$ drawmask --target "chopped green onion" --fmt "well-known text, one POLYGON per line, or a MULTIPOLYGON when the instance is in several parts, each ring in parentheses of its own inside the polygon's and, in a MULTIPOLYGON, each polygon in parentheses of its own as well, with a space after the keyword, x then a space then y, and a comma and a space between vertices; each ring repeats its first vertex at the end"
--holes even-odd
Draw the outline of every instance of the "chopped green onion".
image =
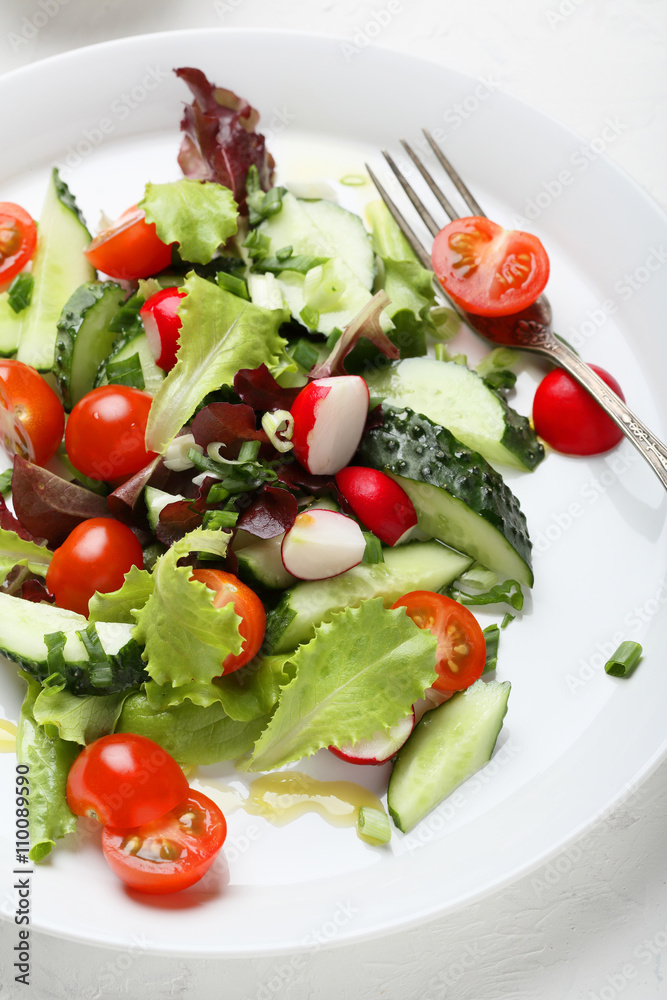
POLYGON ((0 494, 4 497, 8 496, 11 492, 11 485, 13 470, 11 467, 0 473, 0 494))
POLYGON ((259 440, 243 441, 239 451, 238 462, 244 463, 245 462, 255 461, 259 453, 261 444, 259 440))
POLYGON ((446 591, 448 595, 463 604, 468 605, 483 605, 501 603, 505 603, 517 610, 522 610, 524 598, 521 586, 516 580, 507 580, 478 595, 471 595, 460 590, 454 585, 446 591))
POLYGON ((347 174, 340 178, 340 183, 347 186, 357 187, 364 186, 367 182, 367 178, 362 175, 356 174, 347 174))
POLYGON ((643 651, 642 647, 639 643, 632 641, 624 641, 619 646, 615 652, 605 665, 605 671, 612 676, 622 677, 626 677, 633 671, 639 661, 643 651))
POLYGON ((288 245, 276 251, 276 257, 278 261, 282 262, 286 260, 292 256, 293 252, 293 245, 288 245))
POLYGON ((34 278, 32 274, 28 273, 19 273, 11 283, 8 290, 8 304, 14 312, 18 314, 29 306, 31 301, 34 285, 34 278))
POLYGON ((223 271, 219 271, 216 276, 216 280, 220 288, 230 292, 238 297, 248 301, 249 297, 247 282, 243 279, 227 273, 223 271))
POLYGON ((520 352, 510 348, 504 347, 497 347, 484 356, 477 365, 475 369, 478 375, 485 378, 492 372, 503 369, 511 369, 518 361, 520 357, 520 352))
POLYGON ((294 424, 294 419, 289 411, 285 410, 277 410, 270 412, 266 412, 262 417, 261 423, 264 430, 269 438, 271 443, 279 452, 285 453, 293 449, 293 445, 291 439, 293 434, 294 424))
POLYGON ((493 390, 504 390, 513 388, 516 382, 517 377, 515 373, 507 369, 504 369, 490 372, 484 379, 485 383, 493 390))
POLYGON ((281 258, 277 255, 273 257, 265 256, 257 260, 254 265, 254 271, 261 273, 280 273, 286 270, 293 271, 303 274, 306 274, 315 268, 327 262, 329 258, 303 254, 301 255, 291 255, 281 258))
POLYGON ((483 629, 486 645, 486 660, 483 672, 484 674, 495 670, 497 665, 498 648, 499 644, 500 630, 497 624, 493 624, 483 629))
POLYGON ((513 615, 508 612, 504 615, 500 627, 502 631, 517 617, 513 615))
POLYGON ((218 511, 209 511, 204 515, 203 524, 203 528, 215 530, 227 529, 235 526, 239 516, 239 512, 233 511, 220 510, 218 511))
POLYGON ((219 482, 216 482, 210 488, 206 500, 207 503, 221 503, 226 501, 231 496, 230 491, 219 482))
POLYGON ((498 575, 493 571, 488 569, 479 563, 475 563, 457 579, 456 585, 467 586, 479 590, 488 590, 498 582, 498 575))
POLYGON ((334 328, 328 336, 326 340, 326 345, 327 351, 331 351, 342 335, 342 331, 338 328, 334 328))
POLYGON ((435 329, 437 338, 443 342, 451 340, 460 331, 461 321, 456 312, 450 308, 445 306, 437 306, 430 309, 429 315, 435 329))
POLYGON ((304 306, 304 307, 299 314, 302 321, 310 330, 316 330, 319 323, 319 313, 314 309, 308 306, 304 306))
POLYGON ((242 246, 247 249, 250 257, 256 261, 267 256, 270 248, 270 239, 255 229, 249 234, 242 246))
POLYGON ((372 532, 363 532, 366 545, 362 559, 362 563, 371 565, 384 562, 382 546, 380 540, 372 532))
POLYGON ((300 338, 291 350, 291 355, 294 361, 308 372, 319 360, 319 352, 315 346, 305 338, 300 338))
POLYGON ((380 845, 388 843, 391 838, 391 829, 389 819, 386 813, 382 810, 375 809, 370 807, 362 806, 359 811, 357 826, 357 835, 363 840, 374 845, 380 845))
POLYGON ((49 686, 56 686, 60 684, 60 680, 56 683, 56 677, 62 679, 66 676, 66 667, 63 651, 66 643, 67 637, 64 632, 60 631, 43 635, 43 641, 47 648, 47 665, 50 671, 49 686))
POLYGON ((452 362, 463 366, 467 366, 467 358, 466 354, 458 353, 452 356, 444 343, 437 343, 434 348, 436 360, 452 362))
POLYGON ((143 372, 140 361, 139 354, 135 353, 131 357, 107 362, 105 369, 107 379, 109 384, 119 384, 136 388, 142 390, 145 388, 145 384, 143 372))
POLYGON ((85 629, 76 632, 87 651, 89 662, 89 674, 91 683, 96 687, 105 687, 112 682, 113 676, 110 659, 106 653, 99 638, 94 622, 90 622, 85 629))

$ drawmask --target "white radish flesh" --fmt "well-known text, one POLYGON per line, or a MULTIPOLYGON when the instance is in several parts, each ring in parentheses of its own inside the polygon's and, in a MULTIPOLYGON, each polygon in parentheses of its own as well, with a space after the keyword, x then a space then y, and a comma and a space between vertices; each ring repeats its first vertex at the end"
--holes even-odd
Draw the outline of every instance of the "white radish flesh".
POLYGON ((281 556, 286 570, 294 576, 304 580, 318 580, 336 576, 356 566, 363 558, 365 547, 365 539, 357 522, 343 514, 323 509, 313 509, 298 515, 292 528, 286 533, 282 543, 281 556))
POLYGON ((353 744, 345 744, 339 748, 329 747, 332 753, 349 763, 378 765, 387 762, 398 752, 410 736, 415 724, 415 716, 413 711, 390 730, 379 730, 370 737, 359 741, 353 744))

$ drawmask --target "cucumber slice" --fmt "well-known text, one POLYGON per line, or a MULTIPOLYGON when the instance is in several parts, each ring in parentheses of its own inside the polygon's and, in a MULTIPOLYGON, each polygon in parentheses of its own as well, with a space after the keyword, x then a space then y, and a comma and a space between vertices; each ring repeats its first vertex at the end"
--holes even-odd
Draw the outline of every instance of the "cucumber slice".
POLYGON ((179 494, 171 494, 153 487, 147 486, 144 491, 144 495, 147 511, 147 520, 152 531, 155 532, 161 511, 168 505, 177 501, 187 499, 179 494))
POLYGON ((31 304, 23 313, 17 357, 21 361, 42 371, 50 371, 54 367, 57 326, 63 308, 70 297, 80 285, 95 280, 95 271, 82 252, 92 239, 69 190, 54 167, 50 180, 38 228, 38 242, 32 270, 35 281, 31 304))
POLYGON ((364 374, 372 396, 381 397, 393 407, 407 407, 446 427, 456 438, 489 461, 525 470, 533 470, 544 458, 544 449, 530 426, 528 419, 515 411, 499 395, 489 388, 481 377, 463 365, 426 358, 410 358, 364 374))
POLYGON ((472 560, 434 541, 409 543, 396 548, 383 547, 384 562, 377 564, 361 564, 334 578, 318 581, 298 583, 284 594, 280 602, 267 616, 265 651, 273 653, 286 652, 314 637, 316 626, 333 618, 334 614, 348 607, 357 607, 365 600, 382 596, 385 607, 389 607, 400 597, 413 590, 422 589, 437 591, 447 586, 471 565, 472 560))
POLYGON ((117 336, 109 326, 125 297, 125 292, 120 285, 113 282, 83 284, 71 295, 64 307, 57 325, 54 371, 65 409, 69 411, 87 393, 93 388, 97 371, 101 363, 108 355, 117 336))
POLYGON ((408 409, 400 410, 385 406, 382 426, 370 430, 363 439, 358 454, 359 463, 388 472, 407 492, 417 511, 418 525, 426 534, 470 555, 479 563, 503 576, 532 587, 531 548, 525 518, 517 500, 500 475, 478 454, 467 449, 445 428, 408 409))
POLYGON ((16 314, 9 304, 8 292, 3 292, 0 296, 0 357, 10 357, 14 355, 18 347, 22 323, 25 311, 16 314))
POLYGON ((143 384, 135 386, 142 389, 154 396, 166 376, 166 372, 157 366, 145 333, 141 332, 119 338, 115 342, 108 357, 103 360, 98 369, 95 381, 95 386, 104 385, 110 382, 135 385, 135 380, 124 381, 117 369, 114 374, 114 366, 120 362, 130 362, 136 358, 136 364, 134 368, 139 370, 143 384))
POLYGON ((375 279, 375 257, 369 235, 360 217, 329 200, 321 199, 299 201, 307 214, 326 240, 333 248, 336 255, 344 260, 366 288, 371 290, 375 279))
POLYGON ((479 679, 474 685, 424 715, 398 754, 394 764, 388 787, 388 810, 397 828, 406 834, 441 801, 490 760, 506 713, 510 689, 509 682, 485 682, 479 679))
POLYGON ((281 552, 283 534, 279 534, 273 538, 257 540, 236 552, 240 578, 251 587, 260 586, 272 589, 284 589, 297 582, 295 577, 286 570, 282 561, 281 552))

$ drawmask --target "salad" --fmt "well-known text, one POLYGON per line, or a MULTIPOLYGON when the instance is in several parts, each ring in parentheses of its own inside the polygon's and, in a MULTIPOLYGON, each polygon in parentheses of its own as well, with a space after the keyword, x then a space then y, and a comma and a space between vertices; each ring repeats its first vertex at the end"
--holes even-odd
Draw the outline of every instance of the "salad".
MULTIPOLYGON (((18 664, 28 684, 16 745, 20 765, 29 768, 31 858, 38 862, 76 825, 76 816, 92 813, 105 823, 104 850, 113 870, 147 892, 182 888, 184 866, 200 875, 224 841, 225 821, 212 802, 185 789, 180 768, 234 759, 242 772, 272 772, 328 747, 349 766, 394 761, 387 802, 395 826, 405 832, 491 757, 507 707, 510 684, 481 677, 495 668, 499 625, 482 630, 469 606, 507 607, 506 625, 533 581, 526 519, 497 466, 533 471, 545 456, 535 432, 505 399, 514 381, 512 352, 494 350, 473 370, 446 345, 458 326, 451 311, 436 306, 431 273, 420 266, 382 203, 368 206, 368 224, 332 201, 302 199, 274 182, 274 164, 248 102, 213 86, 198 70, 180 70, 195 99, 185 110, 179 163, 184 177, 169 184, 148 184, 139 202, 92 240, 72 193, 54 170, 39 228, 15 206, 0 205, 4 292, 0 298, 0 410, 3 444, 13 460, 0 505, 3 581, 0 599, 0 651, 18 664), (130 762, 116 790, 107 755, 120 746, 130 762), (160 870, 160 889, 130 880, 145 867, 160 870), (159 779, 167 789, 142 809, 159 779)), ((359 809, 359 832, 375 844, 387 843, 392 827, 382 807, 359 809)))

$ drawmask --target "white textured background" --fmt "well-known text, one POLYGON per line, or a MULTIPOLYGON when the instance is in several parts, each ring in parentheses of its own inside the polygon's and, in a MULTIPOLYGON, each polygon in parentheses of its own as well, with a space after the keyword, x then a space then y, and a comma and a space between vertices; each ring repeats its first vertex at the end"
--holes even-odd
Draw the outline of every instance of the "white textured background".
MULTIPOLYGON (((5 939, 0 948, 0 1000, 22 995, 37 1000, 78 1000, 192 998, 311 1000, 446 1000, 659 1000, 667 997, 667 765, 662 765, 628 802, 548 864, 487 899, 419 929, 356 946, 312 953, 299 968, 271 958, 220 962, 155 959, 140 952, 114 953, 33 935, 33 985, 11 990, 5 939)), ((623 126, 606 152, 666 208, 667 201, 667 0, 405 0, 371 43, 426 57, 474 76, 492 78, 502 88, 570 126, 590 141, 599 136, 609 118, 623 126)), ((97 0, 2 0, 0 7, 0 71, 5 72, 67 49, 113 38, 159 30, 213 26, 279 28, 322 32, 363 45, 366 25, 388 4, 381 0, 97 0)))

